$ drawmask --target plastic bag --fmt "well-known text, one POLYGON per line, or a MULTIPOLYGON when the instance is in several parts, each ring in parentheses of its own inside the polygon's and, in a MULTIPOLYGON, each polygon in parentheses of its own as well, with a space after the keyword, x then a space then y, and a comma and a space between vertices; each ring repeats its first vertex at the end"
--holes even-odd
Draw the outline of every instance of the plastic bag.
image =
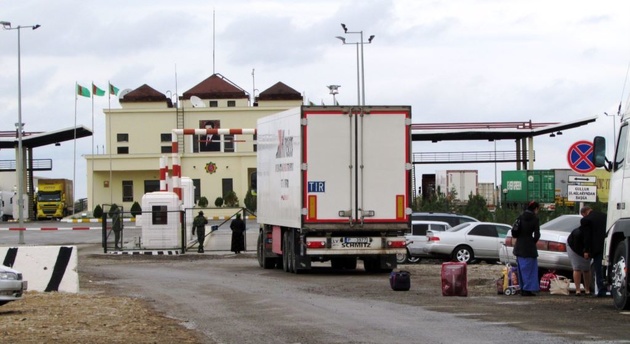
POLYGON ((550 279, 549 290, 550 294, 555 295, 569 295, 569 290, 570 280, 563 276, 556 276, 556 278, 550 279))

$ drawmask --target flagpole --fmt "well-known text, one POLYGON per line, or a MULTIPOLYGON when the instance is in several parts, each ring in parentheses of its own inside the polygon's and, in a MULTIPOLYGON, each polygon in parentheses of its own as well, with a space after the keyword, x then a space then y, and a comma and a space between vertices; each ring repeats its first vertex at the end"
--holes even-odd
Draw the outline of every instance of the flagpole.
POLYGON ((106 117, 108 122, 108 127, 107 148, 109 152, 109 178, 110 200, 110 204, 113 204, 113 193, 112 188, 113 190, 112 169, 112 158, 111 135, 111 93, 112 87, 110 82, 108 79, 108 91, 107 89, 108 97, 108 116, 106 117))
POLYGON ((91 102, 92 130, 92 146, 91 153, 92 157, 91 162, 91 202, 87 202, 93 206, 94 208, 94 173, 95 175, 94 166, 94 161, 95 157, 94 152, 94 137, 95 133, 94 118, 94 83, 92 82, 91 102))
MULTIPOLYGON (((74 136, 73 140, 74 144, 73 155, 73 189, 72 187, 73 193, 73 200, 75 199, 76 181, 76 143, 77 113, 78 91, 78 82, 75 82, 75 90, 74 92, 75 96, 75 100, 74 123, 74 136)), ((74 207, 74 203, 73 201, 72 210, 74 216, 75 211, 74 207)))

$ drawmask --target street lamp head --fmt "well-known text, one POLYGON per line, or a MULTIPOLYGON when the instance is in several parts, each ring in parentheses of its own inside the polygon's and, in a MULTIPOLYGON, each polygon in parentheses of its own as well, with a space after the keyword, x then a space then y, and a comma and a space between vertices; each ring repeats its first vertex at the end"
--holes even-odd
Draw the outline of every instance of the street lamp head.
POLYGON ((33 26, 32 29, 33 30, 39 29, 38 28, 42 25, 37 24, 33 26))
POLYGON ((371 35, 368 39, 368 43, 371 43, 372 41, 375 37, 375 35, 371 35))
POLYGON ((4 29, 10 29, 11 27, 11 23, 6 21, 0 21, 0 25, 2 25, 4 29))
POLYGON ((340 36, 336 36, 337 39, 341 40, 344 45, 346 43, 345 38, 340 36))
POLYGON ((341 23, 341 25, 345 33, 347 33, 347 28, 345 24, 341 23))

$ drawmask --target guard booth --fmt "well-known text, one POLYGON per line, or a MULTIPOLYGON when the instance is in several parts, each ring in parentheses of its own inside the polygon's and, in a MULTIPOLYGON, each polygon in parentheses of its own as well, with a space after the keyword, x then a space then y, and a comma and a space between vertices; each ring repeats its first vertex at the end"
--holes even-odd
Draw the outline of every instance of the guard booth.
POLYGON ((142 198, 142 214, 142 247, 145 249, 172 249, 181 247, 182 240, 181 221, 181 202, 176 193, 165 191, 158 191, 145 194, 142 198))

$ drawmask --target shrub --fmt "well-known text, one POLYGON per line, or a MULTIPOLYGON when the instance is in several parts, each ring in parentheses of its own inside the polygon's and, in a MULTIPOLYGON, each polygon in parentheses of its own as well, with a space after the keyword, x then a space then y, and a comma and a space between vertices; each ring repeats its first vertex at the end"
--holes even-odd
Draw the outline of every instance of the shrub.
POLYGON ((130 210, 131 213, 134 218, 137 216, 142 214, 142 209, 138 202, 136 202, 138 201, 134 202, 130 210))
POLYGON ((230 191, 225 195, 224 200, 226 208, 227 207, 238 207, 239 205, 239 200, 235 192, 234 191, 230 191))
POLYGON ((252 193, 254 192, 250 189, 249 189, 244 199, 244 203, 246 208, 252 212, 255 213, 257 208, 257 197, 252 193))
POLYGON ((93 217, 96 218, 101 218, 103 214, 103 210, 101 206, 97 204, 93 211, 93 217))
POLYGON ((215 206, 219 208, 223 206, 224 201, 222 197, 217 197, 214 202, 215 206))
POLYGON ((209 203, 207 198, 205 196, 201 196, 198 202, 198 206, 203 208, 207 207, 208 203, 209 203))

